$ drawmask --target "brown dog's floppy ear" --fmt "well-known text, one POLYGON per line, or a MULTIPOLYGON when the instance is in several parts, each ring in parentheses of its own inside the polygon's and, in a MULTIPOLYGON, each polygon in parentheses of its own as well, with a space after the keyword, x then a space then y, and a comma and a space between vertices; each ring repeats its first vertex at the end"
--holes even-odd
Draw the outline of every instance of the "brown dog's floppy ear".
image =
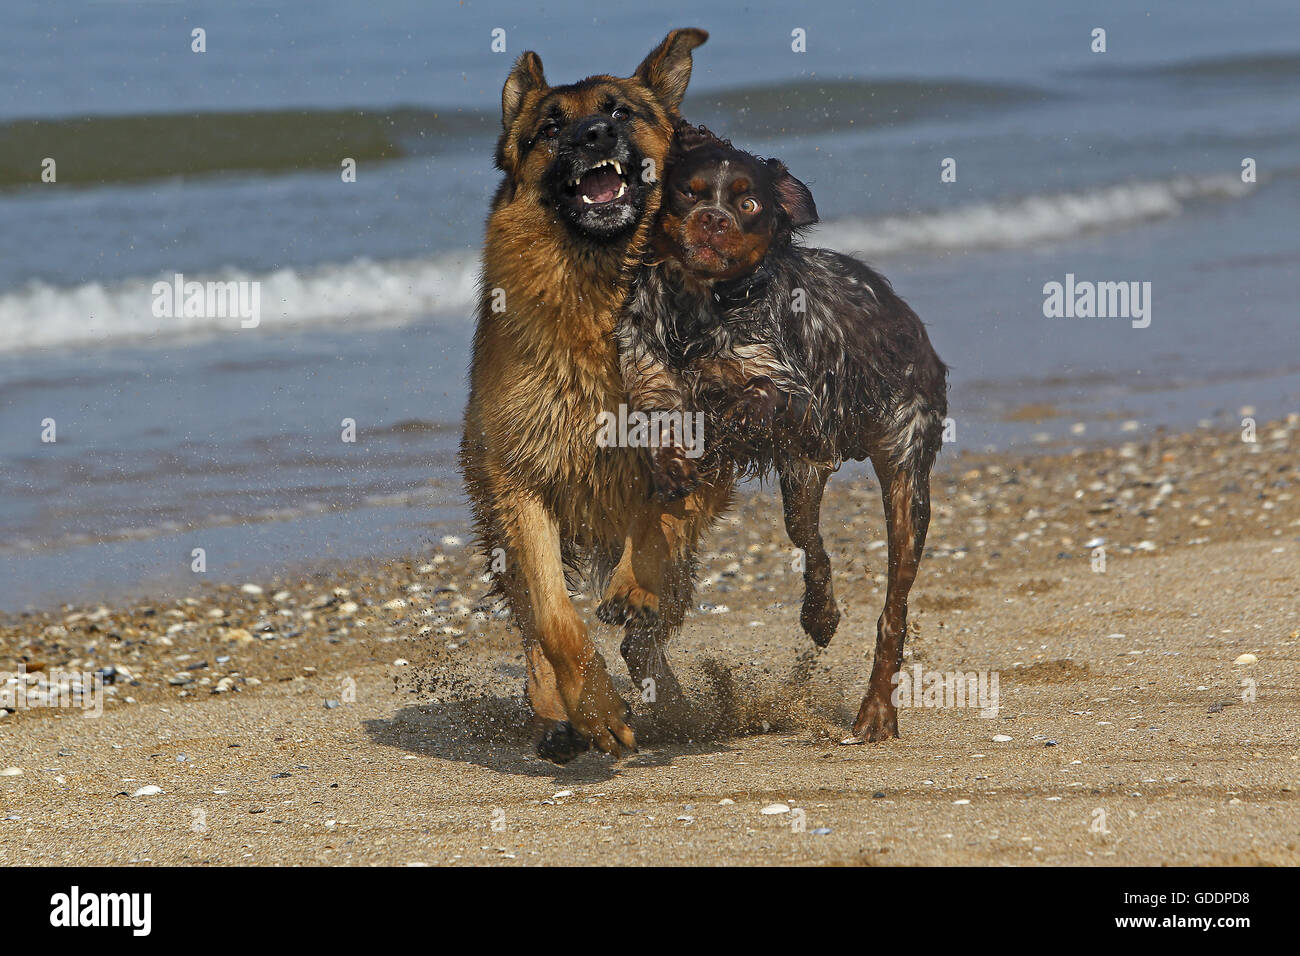
POLYGON ((537 54, 531 51, 525 51, 517 60, 504 86, 502 94, 502 120, 504 129, 509 130, 518 114, 528 93, 537 89, 546 89, 548 85, 543 73, 542 62, 537 54))
POLYGON ((645 58, 633 75, 650 88, 669 111, 675 113, 682 102, 692 71, 691 50, 706 42, 708 33, 695 27, 671 31, 661 44, 645 58))
POLYGON ((791 175, 783 163, 776 159, 767 159, 766 164, 773 175, 773 188, 780 206, 789 217, 793 227, 797 228, 814 224, 820 221, 811 192, 806 185, 791 175))

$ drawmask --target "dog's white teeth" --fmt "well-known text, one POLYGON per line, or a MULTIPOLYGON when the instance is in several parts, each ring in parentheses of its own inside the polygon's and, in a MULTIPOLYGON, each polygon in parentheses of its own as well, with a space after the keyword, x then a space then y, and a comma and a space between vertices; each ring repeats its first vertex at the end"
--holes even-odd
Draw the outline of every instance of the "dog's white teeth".
POLYGON ((622 198, 626 193, 626 183, 621 183, 617 194, 615 198, 622 198))
POLYGON ((595 204, 593 200, 589 198, 585 195, 580 196, 585 204, 595 204))
POLYGON ((616 172, 621 176, 623 173, 622 167, 618 161, 611 161, 612 164, 616 172))

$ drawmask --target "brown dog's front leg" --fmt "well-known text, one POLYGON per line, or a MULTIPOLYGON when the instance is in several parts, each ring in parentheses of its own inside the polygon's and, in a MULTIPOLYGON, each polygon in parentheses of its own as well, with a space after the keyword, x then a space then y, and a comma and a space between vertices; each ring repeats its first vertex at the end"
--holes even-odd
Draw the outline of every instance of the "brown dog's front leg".
POLYGON ((664 504, 681 499, 698 488, 702 481, 697 465, 687 454, 686 449, 679 445, 666 444, 651 451, 651 475, 655 498, 664 504))
POLYGON ((893 469, 878 460, 875 464, 881 484, 887 521, 889 561, 886 603, 879 621, 875 656, 868 689, 853 727, 853 735, 845 743, 875 742, 898 737, 897 711, 892 698, 896 676, 901 666, 907 623, 908 595, 916 575, 929 522, 929 476, 904 469, 893 469))
POLYGON ((528 625, 533 633, 524 640, 535 639, 550 666, 570 726, 556 725, 548 732, 548 738, 577 734, 577 740, 544 739, 538 750, 545 756, 562 761, 584 748, 579 743, 589 741, 617 758, 625 750, 636 750, 634 733, 626 724, 627 706, 614 690, 603 661, 588 639, 586 629, 572 604, 565 582, 558 530, 550 514, 534 495, 516 494, 498 497, 502 510, 500 517, 507 544, 507 561, 514 563, 525 592, 518 596, 527 603, 528 625))
POLYGON ((833 590, 830 559, 825 550, 819 527, 820 509, 824 488, 831 472, 829 468, 784 460, 779 467, 785 522, 788 535, 793 544, 803 551, 805 589, 800 619, 802 627, 818 647, 826 647, 835 633, 840 617, 833 590))

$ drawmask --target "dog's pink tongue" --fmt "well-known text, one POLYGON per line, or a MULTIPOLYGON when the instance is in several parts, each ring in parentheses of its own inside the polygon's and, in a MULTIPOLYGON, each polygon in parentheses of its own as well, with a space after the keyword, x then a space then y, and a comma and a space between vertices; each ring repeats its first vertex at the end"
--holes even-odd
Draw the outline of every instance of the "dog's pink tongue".
POLYGON ((618 174, 608 167, 603 167, 584 174, 580 182, 580 190, 583 196, 592 202, 607 202, 615 198, 622 181, 618 174))

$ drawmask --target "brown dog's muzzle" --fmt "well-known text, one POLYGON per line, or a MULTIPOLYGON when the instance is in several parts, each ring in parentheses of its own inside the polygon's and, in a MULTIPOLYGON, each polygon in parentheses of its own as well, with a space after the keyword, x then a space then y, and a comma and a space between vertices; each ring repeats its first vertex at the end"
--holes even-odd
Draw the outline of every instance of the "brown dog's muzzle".
POLYGON ((692 213, 691 219, 695 220, 696 228, 706 236, 722 236, 729 230, 738 229, 738 225, 732 216, 723 209, 716 207, 701 207, 692 213))
POLYGON ((738 223, 727 211, 715 206, 701 206, 691 211, 683 224, 683 235, 689 246, 709 248, 719 252, 727 253, 740 237, 741 232, 738 223))

